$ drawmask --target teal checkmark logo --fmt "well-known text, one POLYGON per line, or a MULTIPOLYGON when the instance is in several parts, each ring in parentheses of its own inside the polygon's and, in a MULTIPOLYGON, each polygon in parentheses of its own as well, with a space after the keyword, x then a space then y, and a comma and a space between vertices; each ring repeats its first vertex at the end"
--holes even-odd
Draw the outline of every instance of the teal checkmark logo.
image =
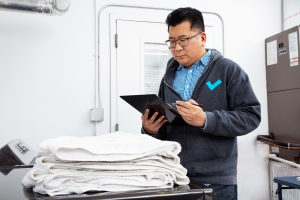
POLYGON ((209 81, 206 83, 210 89, 211 91, 216 88, 216 87, 222 83, 220 79, 217 81, 213 84, 212 85, 210 81, 209 81))

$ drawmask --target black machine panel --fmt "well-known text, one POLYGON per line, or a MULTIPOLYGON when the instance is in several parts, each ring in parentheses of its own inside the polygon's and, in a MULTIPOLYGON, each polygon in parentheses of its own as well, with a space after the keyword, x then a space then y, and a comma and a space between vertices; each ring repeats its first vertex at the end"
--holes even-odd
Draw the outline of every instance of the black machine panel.
MULTIPOLYGON (((28 146, 23 140, 19 139, 10 142, 4 146, 0 149, 0 167, 3 166, 9 166, 28 165, 32 167, 35 162, 35 151, 28 146)), ((6 169, 0 169, 0 172, 6 175, 12 170, 8 168, 6 169)))
MULTIPOLYGON (((289 143, 300 144, 300 105, 299 101, 300 97, 300 89, 295 89, 293 90, 284 90, 286 91, 268 93, 268 107, 269 127, 269 131, 275 133, 275 141, 281 141, 279 142, 289 143)), ((280 149, 279 154, 280 157, 289 160, 294 160, 294 156, 295 157, 299 155, 299 151, 295 150, 280 149)))
MULTIPOLYGON (((299 59, 300 55, 299 36, 299 26, 297 26, 270 37, 265 40, 266 68, 267 87, 268 97, 268 107, 269 131, 274 133, 275 137, 275 141, 286 143, 300 144, 300 104, 299 100, 300 94, 300 66, 299 59)), ((295 150, 288 150, 281 148, 279 150, 279 157, 292 161, 299 155, 299 151, 295 150)))
MULTIPOLYGON (((292 28, 283 32, 270 37, 265 40, 266 67, 267 88, 267 92, 271 92, 285 90, 289 89, 300 88, 300 65, 292 66, 290 65, 289 38, 289 34, 297 31, 299 36, 299 31, 298 25, 297 27, 292 28), (267 65, 267 43, 275 40, 277 40, 277 64, 267 65)), ((298 46, 299 48, 299 37, 298 38, 298 46)), ((298 56, 300 52, 298 48, 298 56)))

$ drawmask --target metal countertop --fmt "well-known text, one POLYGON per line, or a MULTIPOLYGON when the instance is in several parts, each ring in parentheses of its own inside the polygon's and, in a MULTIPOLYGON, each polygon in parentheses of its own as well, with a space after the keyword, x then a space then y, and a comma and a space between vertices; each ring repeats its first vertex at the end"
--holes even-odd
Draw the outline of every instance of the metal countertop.
POLYGON ((181 199, 188 200, 213 200, 213 190, 191 179, 190 184, 185 186, 179 186, 168 189, 163 189, 143 190, 139 191, 117 192, 90 192, 78 195, 77 194, 65 195, 51 197, 46 195, 42 195, 34 192, 30 189, 25 188, 20 182, 32 166, 0 167, 0 186, 0 200, 52 200, 65 199, 88 200, 103 200, 112 199, 119 200, 130 199, 165 200, 177 200, 181 199))

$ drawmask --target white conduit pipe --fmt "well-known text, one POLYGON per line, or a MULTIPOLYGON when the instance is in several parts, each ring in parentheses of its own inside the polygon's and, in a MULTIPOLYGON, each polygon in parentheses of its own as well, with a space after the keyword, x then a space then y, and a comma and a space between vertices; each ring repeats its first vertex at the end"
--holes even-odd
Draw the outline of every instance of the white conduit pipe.
POLYGON ((24 12, 31 13, 48 15, 52 16, 56 15, 60 16, 67 12, 70 6, 70 0, 0 0, 0 11, 2 10, 7 11, 24 12))
POLYGON ((288 164, 295 167, 300 168, 300 164, 297 164, 293 162, 277 157, 275 154, 269 154, 269 158, 275 160, 288 164))

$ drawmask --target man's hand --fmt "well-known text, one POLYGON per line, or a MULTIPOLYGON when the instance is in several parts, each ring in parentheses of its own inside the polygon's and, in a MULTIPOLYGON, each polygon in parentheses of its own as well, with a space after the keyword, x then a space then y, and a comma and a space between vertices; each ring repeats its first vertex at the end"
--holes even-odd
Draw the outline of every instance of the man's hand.
POLYGON ((194 105, 195 105, 199 104, 192 99, 190 99, 190 100, 186 102, 180 101, 176 101, 177 106, 177 110, 178 112, 187 123, 193 126, 198 126, 202 127, 206 125, 205 124, 206 118, 202 108, 194 105))
POLYGON ((149 134, 153 134, 157 133, 160 128, 164 123, 168 121, 166 118, 164 121, 165 116, 162 116, 159 118, 154 122, 154 121, 158 114, 158 112, 155 112, 150 119, 148 119, 149 115, 149 109, 147 109, 144 115, 141 116, 142 124, 145 131, 149 134))

